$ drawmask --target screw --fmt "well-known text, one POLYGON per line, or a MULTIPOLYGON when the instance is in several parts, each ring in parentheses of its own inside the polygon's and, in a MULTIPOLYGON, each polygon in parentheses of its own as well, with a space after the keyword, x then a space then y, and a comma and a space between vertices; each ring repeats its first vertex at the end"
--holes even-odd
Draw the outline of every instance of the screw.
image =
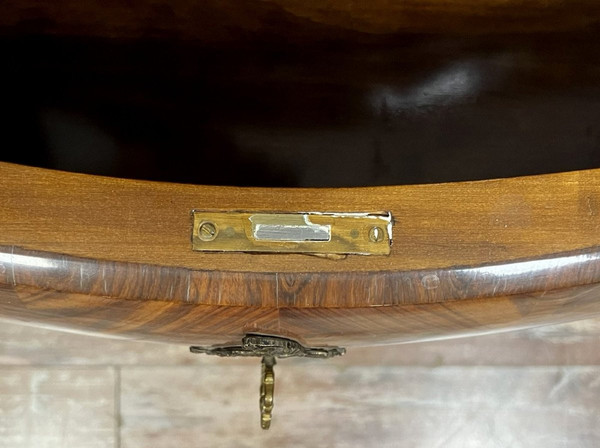
POLYGON ((384 232, 380 227, 376 226, 375 226, 370 229, 369 234, 369 239, 370 241, 375 243, 383 241, 384 237, 384 232))
POLYGON ((199 225, 198 231, 198 235, 201 240, 206 241, 213 241, 216 237, 218 232, 217 228, 215 224, 211 222, 204 222, 199 225))

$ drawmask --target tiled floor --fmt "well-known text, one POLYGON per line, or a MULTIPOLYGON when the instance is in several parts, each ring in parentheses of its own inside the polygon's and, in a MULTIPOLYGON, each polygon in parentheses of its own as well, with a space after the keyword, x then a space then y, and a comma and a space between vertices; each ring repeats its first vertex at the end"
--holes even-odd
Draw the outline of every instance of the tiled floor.
POLYGON ((258 401, 259 361, 252 359, 220 359, 190 354, 185 347, 112 340, 0 322, 0 447, 12 448, 255 447, 518 447, 600 447, 600 319, 511 333, 429 343, 350 350, 346 357, 330 360, 281 360, 276 367, 276 403, 272 428, 265 433, 258 424, 258 401))

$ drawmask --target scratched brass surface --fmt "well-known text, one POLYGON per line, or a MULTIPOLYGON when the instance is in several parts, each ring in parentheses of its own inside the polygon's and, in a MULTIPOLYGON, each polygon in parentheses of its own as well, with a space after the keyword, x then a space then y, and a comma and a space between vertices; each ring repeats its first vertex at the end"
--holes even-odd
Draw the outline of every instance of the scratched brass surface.
POLYGON ((219 212, 193 211, 192 248, 197 251, 222 252, 261 252, 284 253, 383 255, 390 254, 392 221, 391 214, 345 213, 272 213, 227 211, 219 212), (309 236, 302 240, 289 234, 300 229, 308 230, 317 228, 323 235, 309 236), (272 235, 260 236, 260 226, 271 228, 272 235), (202 231, 209 227, 211 231, 204 235, 202 231), (319 240, 310 240, 310 238, 322 238, 319 240))

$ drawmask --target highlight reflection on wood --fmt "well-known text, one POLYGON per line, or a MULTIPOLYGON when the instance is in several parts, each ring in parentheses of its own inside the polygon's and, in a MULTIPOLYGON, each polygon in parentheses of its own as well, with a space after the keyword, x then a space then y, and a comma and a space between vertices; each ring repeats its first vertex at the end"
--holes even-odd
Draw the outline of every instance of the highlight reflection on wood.
POLYGON ((598 170, 474 183, 337 190, 277 190, 200 187, 102 178, 1 164, 3 190, 0 243, 0 316, 116 336, 194 344, 220 343, 237 340, 246 332, 261 332, 296 338, 308 344, 364 345, 436 338, 578 319, 600 314, 599 286, 600 264, 597 230, 598 170), (335 210, 360 208, 368 199, 395 215, 394 243, 390 257, 352 257, 336 261, 291 254, 202 254, 190 250, 191 210, 198 207, 234 206, 244 200, 246 210, 276 210, 283 206, 335 210), (469 191, 469 203, 460 193, 469 191), (430 207, 432 200, 445 208, 430 207))

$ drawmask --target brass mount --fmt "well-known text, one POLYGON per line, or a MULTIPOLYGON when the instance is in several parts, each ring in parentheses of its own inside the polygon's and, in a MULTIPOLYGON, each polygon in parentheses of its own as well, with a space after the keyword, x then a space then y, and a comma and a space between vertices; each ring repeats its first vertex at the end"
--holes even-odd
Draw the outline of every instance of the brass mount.
POLYGON ((304 357, 326 359, 345 354, 345 348, 331 347, 307 348, 297 341, 282 337, 258 334, 253 333, 242 337, 242 344, 229 344, 207 347, 193 346, 189 348, 192 353, 201 353, 225 357, 248 356, 262 356, 262 370, 260 392, 261 427, 266 430, 270 427, 274 402, 274 384, 275 380, 274 367, 277 358, 304 357))

